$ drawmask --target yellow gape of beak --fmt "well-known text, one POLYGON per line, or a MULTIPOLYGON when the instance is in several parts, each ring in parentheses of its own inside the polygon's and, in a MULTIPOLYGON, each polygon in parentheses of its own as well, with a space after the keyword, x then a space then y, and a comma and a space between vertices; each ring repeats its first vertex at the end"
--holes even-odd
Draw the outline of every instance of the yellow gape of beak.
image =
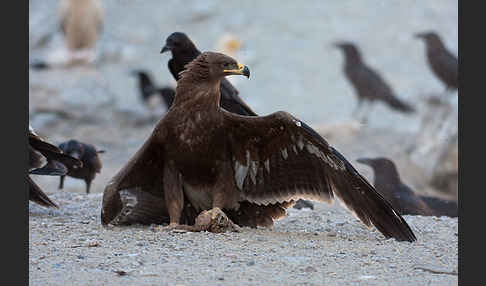
POLYGON ((237 63, 238 69, 228 70, 224 70, 224 72, 240 75, 243 75, 249 78, 250 72, 247 66, 244 65, 240 63, 237 63))

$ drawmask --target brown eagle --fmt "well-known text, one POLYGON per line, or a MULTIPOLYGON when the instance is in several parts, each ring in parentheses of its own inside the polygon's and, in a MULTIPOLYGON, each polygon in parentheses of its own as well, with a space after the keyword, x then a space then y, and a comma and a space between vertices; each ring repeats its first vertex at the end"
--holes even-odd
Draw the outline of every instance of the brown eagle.
POLYGON ((285 112, 278 112, 265 116, 241 116, 220 108, 220 82, 227 75, 250 75, 249 69, 232 58, 219 53, 205 52, 188 64, 177 83, 176 95, 171 109, 158 123, 151 135, 137 152, 105 188, 101 213, 101 223, 115 225, 137 223, 169 223, 168 229, 186 228, 184 224, 191 224, 201 211, 219 208, 224 211, 233 222, 241 226, 271 226, 275 220, 284 217, 288 208, 299 199, 308 199, 323 202, 332 202, 336 195, 366 226, 374 225, 386 238, 393 237, 401 241, 415 241, 416 237, 404 219, 393 208, 343 156, 305 123, 285 112))

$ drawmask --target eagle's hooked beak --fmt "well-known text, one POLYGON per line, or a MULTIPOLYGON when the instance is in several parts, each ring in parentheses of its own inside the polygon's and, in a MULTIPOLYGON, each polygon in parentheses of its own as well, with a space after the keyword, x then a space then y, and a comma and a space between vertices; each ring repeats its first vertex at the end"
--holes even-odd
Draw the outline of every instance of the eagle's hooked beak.
POLYGON ((250 71, 248 67, 240 63, 237 63, 238 68, 236 69, 228 70, 224 70, 225 73, 233 74, 238 75, 245 75, 248 79, 250 75, 250 71))

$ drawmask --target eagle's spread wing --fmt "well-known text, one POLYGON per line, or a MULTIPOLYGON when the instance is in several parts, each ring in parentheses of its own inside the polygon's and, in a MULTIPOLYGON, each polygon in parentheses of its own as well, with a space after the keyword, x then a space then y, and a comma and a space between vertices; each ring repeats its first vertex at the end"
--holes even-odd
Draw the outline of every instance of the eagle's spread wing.
POLYGON ((367 226, 373 225, 387 237, 393 237, 399 240, 413 241, 417 239, 404 219, 393 208, 356 170, 339 152, 332 147, 318 134, 304 123, 285 112, 279 112, 263 117, 252 117, 240 116, 223 111, 226 126, 228 142, 232 155, 232 161, 235 183, 240 192, 243 199, 256 204, 264 205, 300 199, 308 199, 325 202, 332 202, 335 196, 367 226))
POLYGON ((162 179, 163 169, 162 145, 155 142, 154 135, 152 135, 129 161, 108 184, 104 191, 101 218, 103 224, 126 224, 138 222, 139 223, 157 223, 155 221, 168 214, 162 212, 165 210, 165 204, 162 179))

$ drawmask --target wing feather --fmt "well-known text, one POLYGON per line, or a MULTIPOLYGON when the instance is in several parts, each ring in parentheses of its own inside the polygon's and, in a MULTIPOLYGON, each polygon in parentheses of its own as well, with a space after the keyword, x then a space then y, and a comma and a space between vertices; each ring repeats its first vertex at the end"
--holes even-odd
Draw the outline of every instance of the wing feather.
POLYGON ((259 205, 264 205, 294 201, 298 199, 308 199, 324 202, 332 202, 335 194, 366 226, 373 225, 387 237, 394 237, 398 240, 404 240, 413 241, 417 239, 403 218, 393 208, 349 162, 323 138, 309 126, 285 112, 279 112, 263 117, 255 117, 241 116, 223 111, 226 121, 228 134, 228 144, 232 153, 236 184, 244 200, 259 205), (252 166, 262 167, 262 171, 254 173, 252 166))
POLYGON ((59 208, 57 204, 50 199, 41 189, 30 177, 31 176, 27 176, 27 178, 29 186, 29 200, 46 207, 50 207, 59 208))
POLYGON ((64 175, 69 170, 82 167, 82 161, 63 153, 58 147, 45 141, 30 130, 29 131, 29 172, 30 174, 49 175, 64 175), (47 164, 43 163, 47 160, 47 164))
POLYGON ((158 206, 142 204, 148 209, 145 212, 138 209, 137 201, 144 202, 149 201, 142 197, 138 201, 136 195, 134 199, 128 195, 135 194, 146 193, 161 200, 164 198, 162 177, 163 169, 162 144, 157 143, 152 134, 143 145, 129 161, 106 186, 104 191, 101 215, 102 224, 118 223, 123 224, 128 221, 133 222, 134 219, 127 218, 132 212, 135 214, 145 213, 147 215, 138 217, 138 223, 156 221, 161 218, 153 217, 161 214, 157 211, 151 211, 152 208, 156 208, 158 206))

